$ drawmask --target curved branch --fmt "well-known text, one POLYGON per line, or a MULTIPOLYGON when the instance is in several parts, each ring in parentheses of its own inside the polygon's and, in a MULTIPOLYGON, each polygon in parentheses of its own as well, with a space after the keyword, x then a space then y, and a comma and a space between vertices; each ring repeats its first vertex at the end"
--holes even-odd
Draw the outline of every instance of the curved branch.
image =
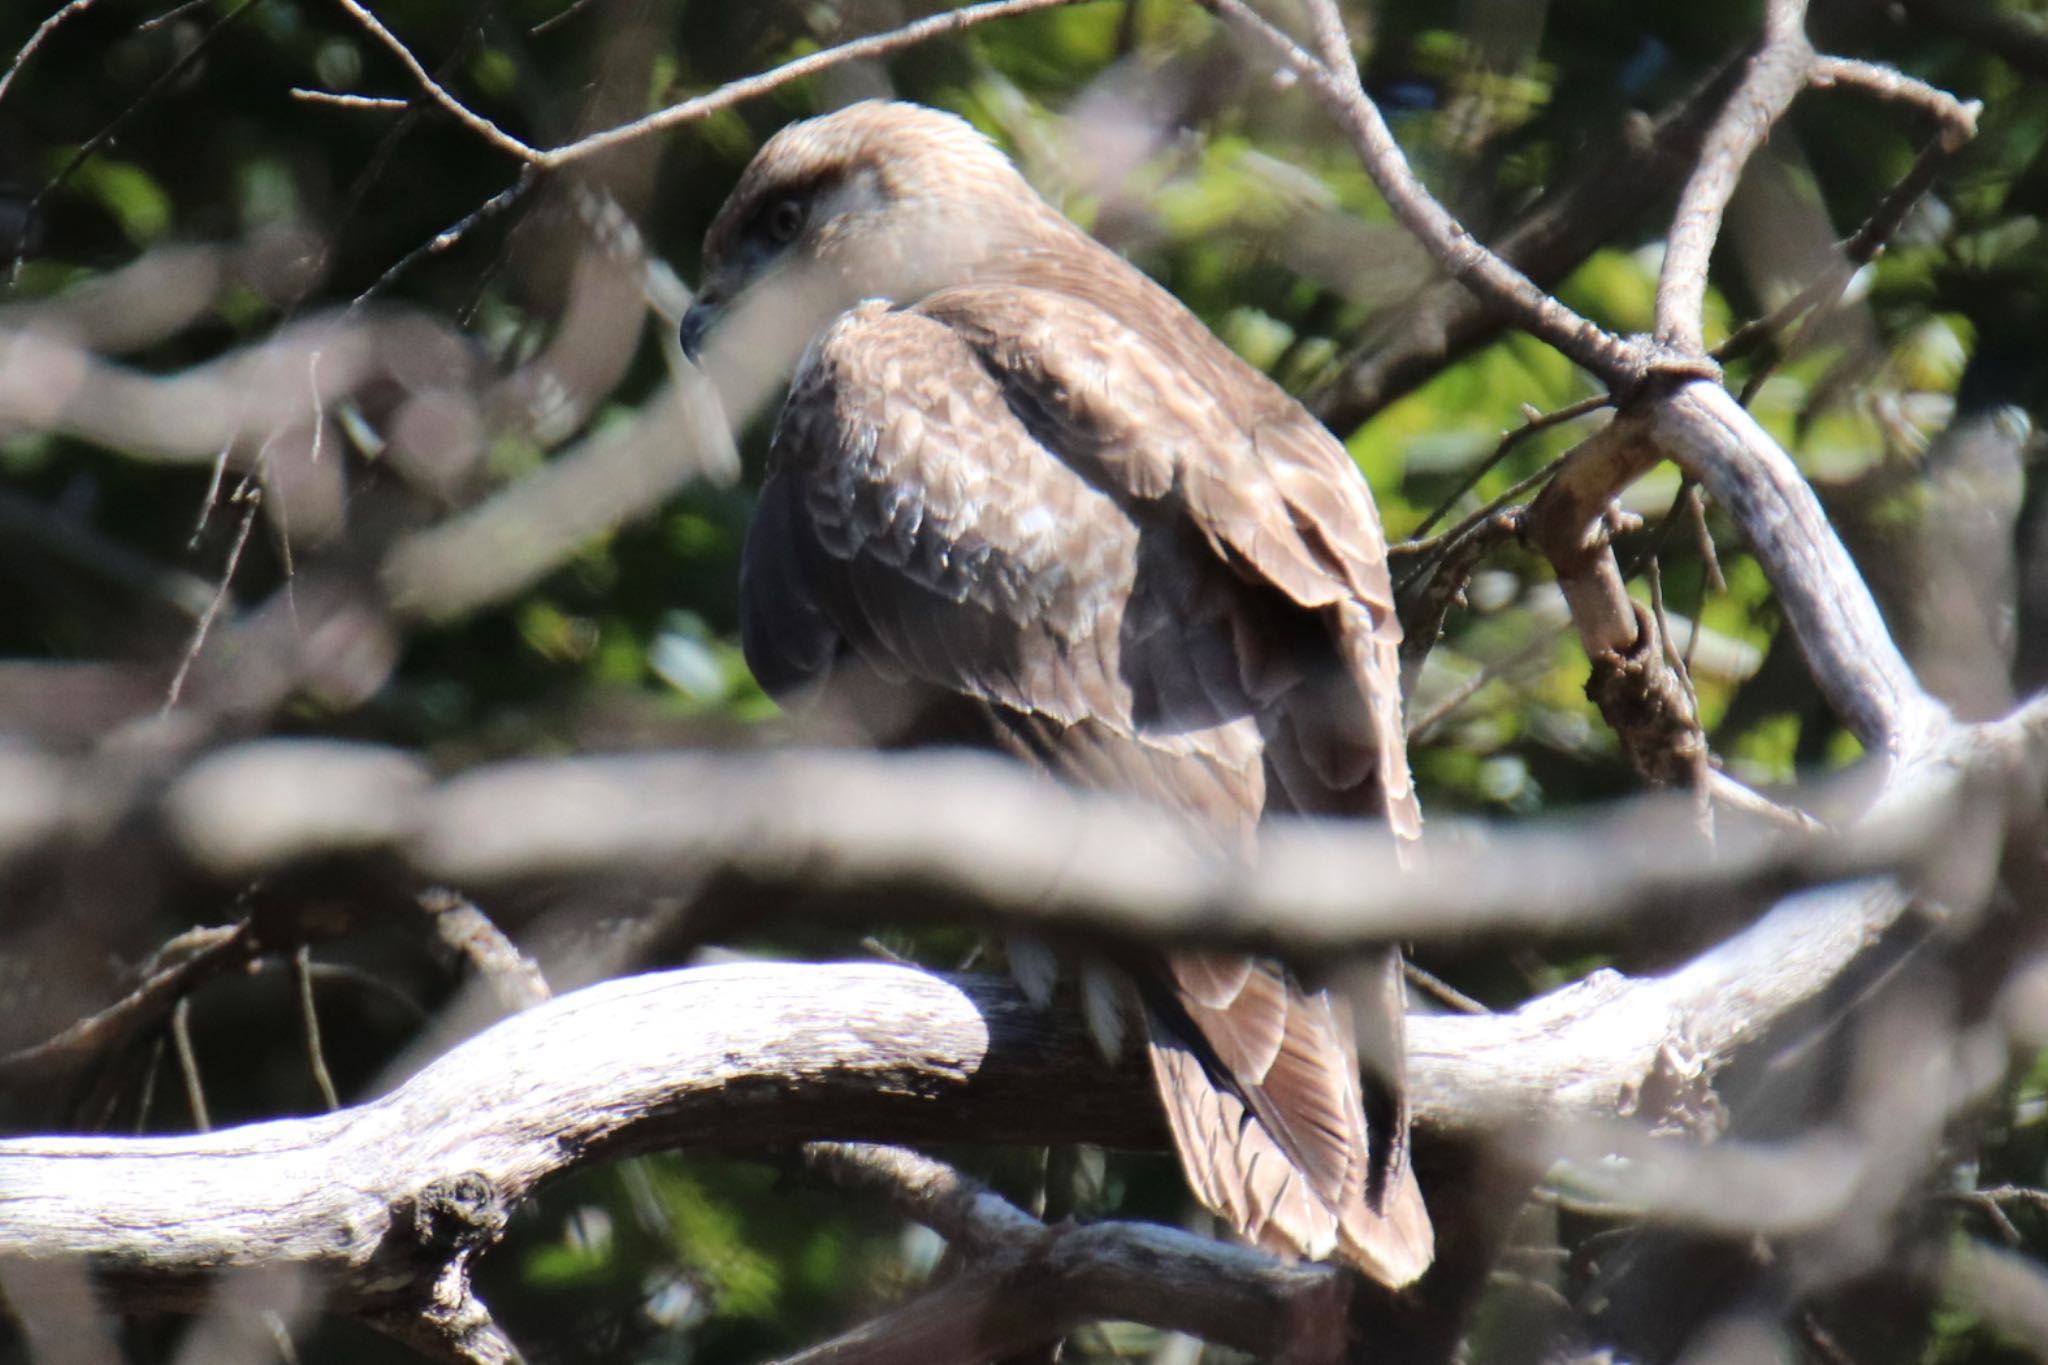
POLYGON ((1341 1358, 1345 1303, 1355 1282, 1333 1266, 1287 1264, 1263 1253, 1224 1245, 1177 1229, 1124 1222, 1049 1227, 940 1163, 904 1149, 816 1142, 805 1147, 806 1162, 844 1183, 879 1188, 904 1215, 935 1229, 968 1260, 965 1273, 847 1334, 791 1358, 782 1365, 889 1365, 909 1359, 931 1364, 1007 1359, 1089 1323, 1113 1318, 1191 1334, 1294 1365, 1333 1365, 1341 1358))
POLYGON ((1283 68, 1302 77, 1352 141, 1361 162, 1393 213, 1444 269, 1482 299, 1503 310, 1520 325, 1605 381, 1620 384, 1638 368, 1627 343, 1579 316, 1477 240, 1437 201, 1414 173, 1374 102, 1365 92, 1340 18, 1326 0, 1310 0, 1322 60, 1306 51, 1240 0, 1201 0, 1205 7, 1260 47, 1283 68))
POLYGON ((1106 1070, 1077 1020, 1032 1008, 1006 982, 938 977, 895 965, 709 967, 608 981, 512 1016, 448 1052, 381 1098, 339 1112, 168 1138, 47 1137, 0 1140, 0 1262, 91 1257, 128 1307, 196 1308, 205 1274, 292 1268, 318 1277, 338 1308, 372 1313, 405 1298, 390 1283, 413 1284, 441 1264, 422 1225, 460 1209, 503 1212, 545 1181, 583 1161, 706 1142, 762 1144, 827 1135, 894 1141, 997 1137, 1028 1143, 1087 1140, 1149 1147, 1163 1136, 1156 1112, 1129 1104, 1137 1076, 1106 1070))
POLYGON ((1656 294, 1655 323, 1657 336, 1687 354, 1703 354, 1702 323, 1709 259, 1721 228, 1723 214, 1748 161, 1808 81, 1816 56, 1804 33, 1806 0, 1770 0, 1766 10, 1763 43, 1706 139, 1699 162, 1683 190, 1672 224, 1656 294))
MULTIPOLYGON (((175 1137, 43 1137, 0 1140, 0 1261, 92 1257, 129 1307, 194 1307, 202 1274, 293 1267, 319 1277, 339 1308, 368 1312, 392 1301, 388 1280, 420 1272, 420 1223, 452 1203, 502 1212, 578 1162, 698 1143, 762 1144, 823 1136, 867 1140, 1158 1145, 1164 1130, 1152 1105, 1133 1105, 1138 1065, 1109 1069, 1073 1011, 1033 1009, 1004 978, 948 978, 897 965, 736 964, 657 973, 605 982, 531 1008, 463 1042, 381 1098, 335 1113, 175 1137)), ((1409 1027, 1417 1121, 1436 1131, 1480 1130, 1507 1115, 1529 1124, 1618 1114, 1665 1050, 1684 1043, 1708 1070, 1826 984, 1904 910, 1904 894, 1868 884, 1791 901, 1756 926, 1669 976, 1632 980, 1604 973, 1503 1015, 1414 1016, 1409 1027)))
POLYGON ((535 148, 468 107, 436 80, 404 43, 359 0, 338 0, 357 22, 400 61, 422 94, 492 146, 537 168, 555 169, 661 131, 695 121, 818 72, 850 61, 885 57, 903 49, 995 19, 1080 3, 1091 0, 987 0, 925 17, 897 28, 817 51, 664 108, 636 120, 551 148, 535 148))
POLYGON ((1933 747, 1951 726, 1946 708, 1925 691, 1893 641, 1875 601, 1808 484, 1792 459, 1719 384, 1691 383, 1648 408, 1645 418, 1651 443, 1695 478, 1739 526, 1773 587, 1821 693, 1866 748, 1896 756, 1933 747))

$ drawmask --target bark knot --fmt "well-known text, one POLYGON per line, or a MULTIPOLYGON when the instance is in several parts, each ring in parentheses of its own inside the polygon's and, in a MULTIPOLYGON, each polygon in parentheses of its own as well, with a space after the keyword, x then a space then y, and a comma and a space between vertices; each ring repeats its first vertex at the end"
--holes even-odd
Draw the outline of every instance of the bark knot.
POLYGON ((505 1204, 488 1177, 479 1172, 471 1171, 432 1180, 416 1195, 413 1222, 415 1237, 424 1248, 451 1251, 486 1245, 502 1234, 508 1216, 505 1204))

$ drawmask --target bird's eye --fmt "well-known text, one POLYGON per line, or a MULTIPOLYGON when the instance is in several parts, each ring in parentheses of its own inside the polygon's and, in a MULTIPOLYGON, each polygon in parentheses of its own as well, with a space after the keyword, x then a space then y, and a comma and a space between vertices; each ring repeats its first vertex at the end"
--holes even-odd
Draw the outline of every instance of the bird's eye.
POLYGON ((793 240, 801 229, 805 218, 805 210, 802 202, 792 197, 777 201, 768 207, 763 216, 762 223, 764 233, 774 244, 783 245, 793 240))

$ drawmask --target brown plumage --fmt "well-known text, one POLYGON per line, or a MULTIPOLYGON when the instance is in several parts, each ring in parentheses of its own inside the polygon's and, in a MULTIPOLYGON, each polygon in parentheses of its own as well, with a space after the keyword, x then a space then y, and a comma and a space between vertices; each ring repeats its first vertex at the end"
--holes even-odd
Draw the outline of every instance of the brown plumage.
MULTIPOLYGON (((1291 397, 1228 350, 1169 294, 1051 210, 992 146, 957 118, 909 105, 866 103, 783 130, 756 157, 706 237, 704 288, 684 332, 729 393, 801 356, 778 428, 742 571, 742 628, 748 660, 769 691, 850 712, 883 742, 964 742, 1000 748, 1077 784, 1128 791, 1190 815, 1209 836, 1243 846, 1264 814, 1286 812, 1384 817, 1404 837, 1419 832, 1399 717, 1396 622, 1377 511, 1343 448, 1291 397)), ((1139 975, 1152 1061, 1176 1145, 1195 1193, 1245 1237, 1276 1252, 1345 1259, 1391 1285, 1414 1280, 1432 1257, 1430 1226, 1406 1159, 1397 1063, 1401 977, 1389 954, 1369 994, 1373 1033, 1395 1052, 1362 1089, 1349 999, 1302 989, 1277 963, 1186 951, 1139 975)))

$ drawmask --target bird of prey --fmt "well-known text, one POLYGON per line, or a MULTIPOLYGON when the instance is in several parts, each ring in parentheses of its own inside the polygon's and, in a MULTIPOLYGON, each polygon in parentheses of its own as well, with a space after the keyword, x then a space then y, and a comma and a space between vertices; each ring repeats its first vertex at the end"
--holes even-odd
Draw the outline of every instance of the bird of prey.
MULTIPOLYGON (((1400 721, 1396 625, 1382 531, 1368 490, 1341 445, 1289 395, 1230 351, 1169 293, 1054 211, 990 142, 960 118, 908 103, 865 102, 783 129, 761 148, 706 234, 701 291, 683 324, 684 344, 729 394, 796 364, 742 561, 741 620, 745 657, 778 699, 821 698, 889 743, 966 743, 1011 753, 1066 781, 1152 800, 1247 853, 1262 816, 1289 813, 1385 818, 1404 839, 1419 831, 1400 721)), ((1277 1253, 1344 1260, 1394 1287, 1418 1278, 1433 1256, 1431 1225, 1409 1166, 1398 1078, 1399 962, 1384 954, 1365 993, 1310 992, 1274 961, 1182 950, 1138 973, 1149 1052, 1172 1135, 1193 1192, 1243 1237, 1277 1253), (1363 1083, 1356 1033, 1394 1040, 1363 1083)))

